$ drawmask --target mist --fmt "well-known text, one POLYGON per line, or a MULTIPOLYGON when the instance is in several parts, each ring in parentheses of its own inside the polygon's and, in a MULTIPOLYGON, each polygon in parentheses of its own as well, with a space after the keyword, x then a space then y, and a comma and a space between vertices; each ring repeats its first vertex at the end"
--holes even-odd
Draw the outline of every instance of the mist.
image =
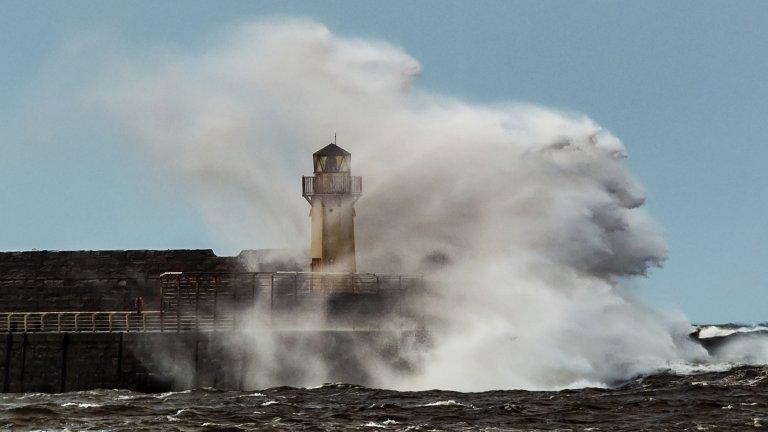
MULTIPOLYGON (((409 353, 417 366, 409 375, 370 361, 372 385, 387 388, 481 390, 504 388, 547 389, 608 385, 674 365, 707 360, 706 351, 687 337, 691 327, 684 317, 664 315, 632 300, 622 290, 621 279, 642 276, 665 260, 666 246, 656 226, 643 209, 645 193, 623 163, 628 154, 621 141, 585 115, 516 102, 483 104, 419 89, 420 63, 402 49, 384 42, 337 35, 321 24, 307 20, 268 20, 239 25, 197 53, 165 52, 125 60, 91 91, 94 98, 135 142, 164 179, 178 186, 197 207, 215 236, 237 242, 246 237, 255 247, 308 248, 308 206, 300 196, 299 177, 312 171, 310 154, 328 143, 336 132, 339 145, 352 153, 352 174, 363 176, 363 196, 356 205, 356 230, 359 272, 421 273, 433 281, 435 293, 417 306, 434 320, 430 350, 409 353)), ((311 362, 305 385, 325 379, 323 366, 311 362)), ((265 352, 254 342, 254 356, 264 361, 275 350, 265 352)), ((276 384, 263 377, 254 384, 276 384)))

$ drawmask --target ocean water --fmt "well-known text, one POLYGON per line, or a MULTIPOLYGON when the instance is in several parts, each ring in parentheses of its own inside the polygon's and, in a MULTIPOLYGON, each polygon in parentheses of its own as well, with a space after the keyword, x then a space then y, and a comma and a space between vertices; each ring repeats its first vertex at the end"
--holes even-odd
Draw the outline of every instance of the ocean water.
MULTIPOLYGON (((159 394, 147 394, 121 390, 99 390, 58 394, 0 394, 0 430, 17 431, 37 430, 194 431, 236 431, 255 430, 278 431, 325 431, 338 430, 381 431, 527 431, 548 430, 571 431, 644 431, 759 430, 768 427, 768 365, 722 365, 692 368, 684 372, 677 368, 633 379, 609 389, 588 388, 557 391, 502 390, 473 393, 438 391, 403 392, 344 384, 328 384, 314 388, 277 387, 256 391, 225 391, 207 388, 159 394)), ((740 333, 755 334, 746 327, 729 333, 735 326, 719 331, 701 325, 713 338, 738 337, 740 333)))
POLYGON ((682 376, 666 373, 637 379, 613 389, 584 389, 553 392, 503 391, 468 393, 441 391, 402 392, 339 384, 331 384, 311 389, 282 387, 253 392, 237 392, 206 389, 160 394, 144 394, 120 390, 100 390, 59 394, 11 394, 0 396, 0 430, 33 430, 232 431, 258 430, 303 431, 327 430, 454 431, 466 430, 507 431, 559 430, 563 431, 680 430, 751 430, 768 426, 768 367, 744 366, 725 371, 682 376))

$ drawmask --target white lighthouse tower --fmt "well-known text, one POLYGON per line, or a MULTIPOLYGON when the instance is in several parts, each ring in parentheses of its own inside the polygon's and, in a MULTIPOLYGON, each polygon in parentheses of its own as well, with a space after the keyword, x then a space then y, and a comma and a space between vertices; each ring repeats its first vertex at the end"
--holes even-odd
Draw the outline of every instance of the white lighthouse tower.
POLYGON ((351 154, 333 143, 313 153, 314 176, 304 176, 302 180, 303 195, 311 205, 311 244, 310 251, 312 272, 356 272, 354 228, 355 203, 362 193, 362 180, 360 176, 351 176, 351 154))

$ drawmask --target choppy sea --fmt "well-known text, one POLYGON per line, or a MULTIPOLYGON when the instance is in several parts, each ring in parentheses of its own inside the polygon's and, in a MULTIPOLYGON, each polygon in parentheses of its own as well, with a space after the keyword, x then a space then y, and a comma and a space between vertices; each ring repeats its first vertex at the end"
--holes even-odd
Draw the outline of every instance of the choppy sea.
MULTIPOLYGON (((734 366, 722 370, 684 374, 669 371, 634 379, 610 389, 589 388, 557 391, 533 391, 511 390, 470 393, 439 391, 402 392, 343 384, 329 384, 315 388, 280 387, 248 392, 224 391, 209 388, 161 394, 145 394, 122 390, 101 390, 55 394, 28 393, 0 395, 0 430, 17 431, 35 430, 216 431, 320 431, 343 430, 378 431, 527 431, 548 430, 571 431, 739 431, 768 429, 768 365, 734 366)), ((733 337, 724 326, 722 333, 709 327, 710 337, 733 337)))

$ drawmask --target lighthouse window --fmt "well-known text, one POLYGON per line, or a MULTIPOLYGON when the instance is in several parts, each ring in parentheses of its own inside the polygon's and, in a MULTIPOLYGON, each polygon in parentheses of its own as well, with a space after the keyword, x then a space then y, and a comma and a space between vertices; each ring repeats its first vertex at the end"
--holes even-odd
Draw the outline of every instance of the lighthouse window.
POLYGON ((324 165, 324 171, 327 172, 338 172, 338 169, 337 158, 333 157, 323 157, 324 160, 325 158, 324 165))
POLYGON ((350 157, 346 156, 330 155, 332 156, 320 155, 315 155, 314 160, 315 172, 326 172, 330 173, 343 172, 350 172, 350 157))
POLYGON ((316 158, 315 163, 316 161, 315 171, 317 172, 321 172, 325 171, 325 167, 327 158, 326 156, 320 156, 316 158))
POLYGON ((339 168, 339 171, 344 172, 346 172, 350 170, 349 165, 349 160, 347 157, 343 156, 338 156, 337 159, 337 164, 339 168))

